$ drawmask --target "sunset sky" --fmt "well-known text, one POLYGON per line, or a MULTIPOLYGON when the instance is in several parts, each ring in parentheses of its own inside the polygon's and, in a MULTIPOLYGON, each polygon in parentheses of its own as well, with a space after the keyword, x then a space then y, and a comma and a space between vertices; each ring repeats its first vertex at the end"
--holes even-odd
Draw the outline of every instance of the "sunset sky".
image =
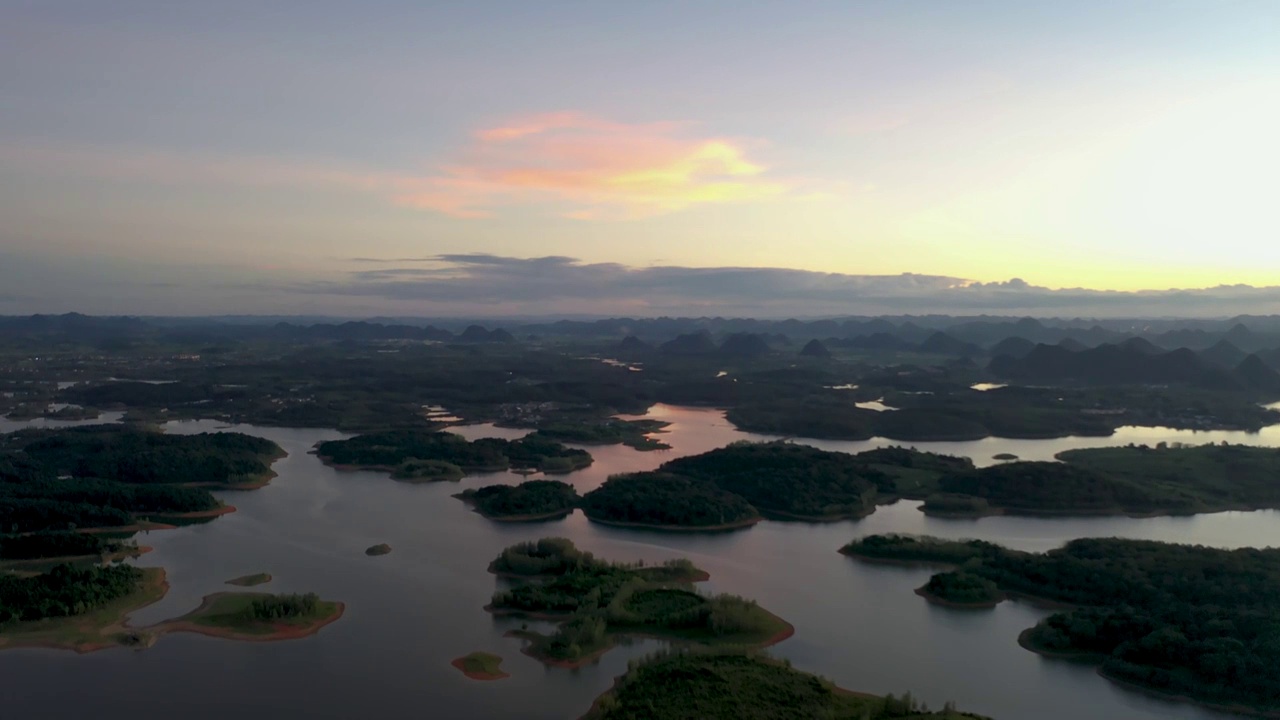
POLYGON ((0 313, 61 312, 168 314, 261 313, 400 314, 841 314, 967 310, 1075 314, 1280 312, 1280 238, 1280 3, 1216 1, 990 2, 445 2, 0 0, 0 313), (1148 292, 1224 287, 1193 293, 1148 292))

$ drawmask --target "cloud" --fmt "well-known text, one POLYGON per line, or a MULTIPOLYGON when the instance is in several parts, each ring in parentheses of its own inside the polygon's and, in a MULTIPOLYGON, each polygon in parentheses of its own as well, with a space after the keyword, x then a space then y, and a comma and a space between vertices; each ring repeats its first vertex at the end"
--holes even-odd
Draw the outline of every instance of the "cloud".
POLYGON ((484 254, 437 255, 427 266, 392 267, 352 272, 340 279, 291 286, 291 291, 316 295, 376 298, 404 307, 447 308, 460 313, 502 313, 517 309, 527 314, 583 313, 644 315, 683 314, 774 317, 789 316, 905 314, 1003 314, 1098 317, 1209 316, 1280 312, 1280 287, 1223 286, 1203 289, 1176 289, 1133 292, 1040 288, 1017 278, 1002 282, 980 283, 957 277, 913 274, 891 275, 861 275, 776 268, 650 266, 635 267, 612 263, 585 263, 570 257, 517 258, 484 254))
POLYGON ((769 176, 765 167, 748 157, 747 143, 729 138, 697 135, 678 123, 626 124, 572 112, 531 116, 474 132, 471 146, 462 151, 457 161, 443 165, 439 172, 412 183, 419 187, 396 195, 397 202, 461 217, 484 217, 505 206, 549 205, 561 216, 577 219, 627 219, 668 213, 703 204, 744 202, 788 195, 790 184, 769 176))
MULTIPOLYGON (((42 171, 116 180, 142 181, 162 184, 209 183, 256 187, 271 186, 375 194, 401 206, 429 210, 460 218, 486 218, 507 207, 535 207, 562 217, 582 220, 639 218, 679 211, 697 205, 749 202, 792 195, 797 181, 773 177, 764 165, 749 156, 748 149, 760 143, 692 132, 686 124, 664 122, 641 124, 619 123, 571 111, 519 118, 473 132, 458 148, 425 171, 358 168, 303 159, 168 151, 150 148, 109 148, 33 142, 0 145, 0 160, 42 171)), ((822 191, 810 188, 795 199, 823 196, 822 191)))

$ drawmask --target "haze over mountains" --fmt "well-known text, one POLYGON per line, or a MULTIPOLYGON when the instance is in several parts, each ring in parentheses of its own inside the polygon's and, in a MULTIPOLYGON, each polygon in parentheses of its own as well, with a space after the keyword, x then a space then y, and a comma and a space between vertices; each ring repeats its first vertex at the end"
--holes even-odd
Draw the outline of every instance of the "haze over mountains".
POLYGON ((202 342, 219 352, 256 339, 346 342, 436 342, 483 343, 554 342, 556 338, 600 339, 620 357, 637 358, 654 352, 669 356, 751 358, 776 353, 822 359, 833 352, 887 352, 949 357, 985 365, 994 376, 1023 383, 1172 383, 1212 389, 1280 390, 1280 316, 1246 316, 1216 320, 1079 320, 985 317, 912 316, 814 320, 810 321, 709 318, 682 318, 528 321, 493 327, 465 320, 377 319, 369 321, 320 322, 316 319, 99 317, 68 314, 0 318, 0 344, 18 349, 29 343, 55 341, 70 347, 116 349, 172 342, 202 342))

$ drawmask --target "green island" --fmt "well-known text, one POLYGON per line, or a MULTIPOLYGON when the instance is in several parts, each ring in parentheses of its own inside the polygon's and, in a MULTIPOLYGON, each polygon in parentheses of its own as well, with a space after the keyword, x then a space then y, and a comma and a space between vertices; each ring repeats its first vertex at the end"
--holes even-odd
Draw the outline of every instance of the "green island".
POLYGON ((665 530, 727 530, 752 526, 761 519, 759 512, 742 497, 722 489, 711 481, 662 472, 640 472, 611 476, 598 488, 583 496, 581 506, 585 515, 594 522, 627 527, 641 527, 665 530))
POLYGON ((467 473, 499 471, 509 469, 539 471, 545 473, 567 473, 589 466, 593 460, 588 452, 566 446, 556 441, 532 435, 518 440, 487 438, 470 441, 456 434, 440 431, 408 429, 360 435, 348 439, 323 442, 316 445, 316 453, 325 463, 340 469, 388 471, 397 479, 416 481, 458 480, 467 473))
POLYGON ((384 543, 371 546, 364 551, 367 556, 380 556, 389 554, 392 550, 391 545, 384 543))
POLYGON ((538 425, 534 436, 560 442, 590 445, 605 445, 622 444, 637 450, 646 451, 669 449, 669 445, 650 436, 660 432, 668 423, 655 420, 624 420, 616 418, 575 421, 566 418, 538 425))
POLYGON ((344 603, 321 600, 315 593, 274 595, 265 593, 225 592, 206 596, 198 608, 181 617, 163 622, 139 632, 143 633, 162 634, 174 632, 189 632, 228 639, 251 641, 273 641, 297 639, 315 634, 323 627, 339 619, 345 610, 344 603))
POLYGON ((970 460, 898 447, 887 447, 850 455, 782 441, 757 443, 742 441, 712 451, 669 461, 655 471, 617 475, 581 499, 584 513, 594 522, 669 530, 725 530, 750 526, 763 518, 820 522, 863 517, 874 512, 877 505, 901 498, 925 498, 936 493, 940 480, 948 475, 974 470, 970 460))
POLYGON ((234 578, 225 582, 227 584, 244 587, 253 587, 271 582, 273 578, 269 573, 257 573, 234 578))
MULTIPOLYGON (((1020 552, 982 541, 957 541, 897 535, 873 535, 854 541, 841 549, 846 555, 878 561, 942 564, 959 569, 943 575, 973 576, 995 585, 1001 593, 1054 603, 1066 608, 1025 631, 1018 640, 1024 648, 1052 657, 1068 657, 1095 661, 1103 677, 1157 694, 1232 711, 1271 715, 1280 714, 1280 626, 1276 622, 1275 599, 1280 593, 1280 549, 1246 549, 1231 550, 1116 538, 1075 540, 1047 553, 1020 552)), ((929 585, 945 591, 986 586, 951 577, 929 585)))
POLYGON ((454 496, 473 506, 481 515, 494 520, 506 522, 529 522, 561 518, 570 514, 579 503, 579 497, 573 486, 557 480, 530 480, 515 486, 503 485, 493 485, 465 491, 454 496))
POLYGON ((535 559, 522 575, 549 574, 529 572, 540 566, 553 573, 546 581, 525 583, 495 594, 488 608, 491 613, 554 620, 560 624, 551 636, 523 630, 511 633, 528 641, 524 652, 552 666, 577 667, 592 661, 612 648, 618 636, 657 637, 709 647, 761 648, 780 642, 793 634, 792 626, 751 601, 731 595, 705 596, 692 590, 690 583, 707 577, 686 560, 674 560, 652 568, 599 561, 589 554, 578 552, 571 542, 561 539, 526 544, 510 547, 490 567, 502 571, 511 565, 508 553, 517 558, 533 555, 535 559))
POLYGON ((67 649, 85 653, 116 646, 145 648, 169 632, 192 632, 231 639, 261 641, 294 639, 313 634, 342 615, 344 604, 324 601, 312 594, 280 596, 256 593, 218 593, 206 597, 200 607, 184 616, 139 629, 129 626, 125 620, 132 612, 160 600, 169 588, 161 568, 138 568, 123 564, 83 567, 62 564, 45 573, 27 577, 0 573, 0 649, 27 647, 67 649))
POLYGON ((285 453, 271 441, 237 433, 210 433, 195 435, 172 435, 115 425, 97 425, 53 429, 24 430, 0 436, 0 561, 115 556, 128 549, 116 539, 77 537, 89 531, 108 528, 124 532, 206 521, 235 509, 217 500, 209 490, 235 490, 262 487, 274 476, 269 465, 285 453))
POLYGON ((1020 459, 1018 455, 1011 453, 998 453, 994 455, 993 454, 992 459, 1000 461, 1015 461, 1020 459))
POLYGON ((502 671, 500 667, 502 660, 500 656, 484 652, 477 651, 451 661, 451 665, 458 669, 467 677, 474 680, 488 681, 497 680, 509 677, 508 673, 502 671))
POLYGON ((982 720, 981 716, 955 710, 952 702, 933 712, 906 693, 901 697, 882 697, 843 690, 824 678, 793 669, 789 664, 759 654, 716 651, 661 652, 630 664, 626 674, 617 679, 613 687, 598 698, 582 720, 648 720, 655 718, 678 720, 789 720, 796 718, 822 718, 832 720, 982 720))
POLYGON ((1162 444, 1155 447, 1137 446, 1069 450, 1058 454, 1059 462, 1012 461, 989 467, 945 474, 935 481, 937 492, 926 496, 921 510, 930 514, 954 517, 975 517, 1002 513, 1036 515, 1173 515, 1280 507, 1280 485, 1273 480, 1280 474, 1280 449, 1228 444, 1190 446, 1162 444))
POLYGON ((1003 600, 1004 596, 994 582, 979 575, 961 571, 950 571, 933 575, 925 586, 917 589, 915 593, 934 603, 948 607, 969 608, 993 608, 1003 600))

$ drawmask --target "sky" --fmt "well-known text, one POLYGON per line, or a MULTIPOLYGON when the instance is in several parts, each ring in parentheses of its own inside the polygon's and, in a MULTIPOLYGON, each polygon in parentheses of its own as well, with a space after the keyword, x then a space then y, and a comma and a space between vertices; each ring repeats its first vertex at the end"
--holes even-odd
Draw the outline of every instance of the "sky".
POLYGON ((954 311, 1044 315, 1215 315, 1280 313, 1280 3, 1272 1, 1015 1, 571 2, 285 1, 0 0, 0 313, 446 315, 824 315, 954 311))

